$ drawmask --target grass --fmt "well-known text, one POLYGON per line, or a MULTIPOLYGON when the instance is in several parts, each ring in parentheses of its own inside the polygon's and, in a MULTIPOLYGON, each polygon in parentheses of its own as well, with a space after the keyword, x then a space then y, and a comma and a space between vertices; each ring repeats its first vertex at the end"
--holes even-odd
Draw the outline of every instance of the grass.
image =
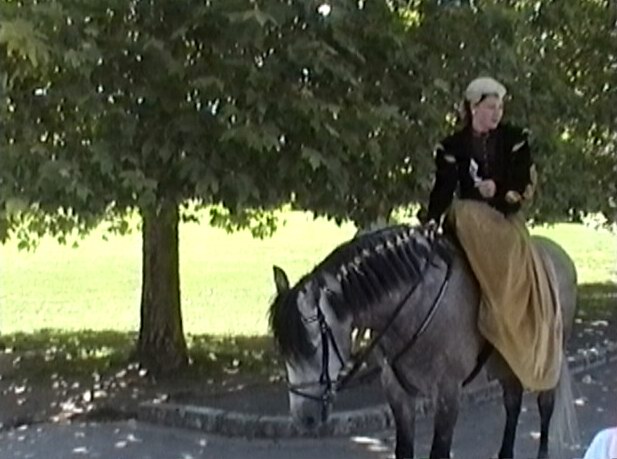
MULTIPOLYGON (((133 331, 138 329, 141 274, 141 235, 137 234, 122 237, 110 236, 108 241, 102 241, 102 233, 95 233, 82 241, 77 249, 58 245, 54 240, 44 239, 35 253, 19 252, 15 245, 0 246, 0 329, 1 333, 30 332, 43 328, 133 331)), ((293 213, 286 215, 286 223, 272 239, 254 240, 247 231, 230 235, 224 231, 192 223, 183 224, 180 231, 181 292, 185 332, 193 334, 235 335, 263 335, 267 329, 266 311, 274 291, 271 265, 276 264, 285 268, 291 279, 295 279, 313 266, 336 245, 354 234, 355 230, 351 224, 341 227, 322 219, 314 221, 308 214, 293 213)))
MULTIPOLYGON (((285 224, 271 239, 255 240, 246 232, 232 234, 200 224, 191 223, 183 224, 180 231, 181 284, 184 330, 191 335, 246 336, 267 334, 267 309, 273 293, 272 265, 279 265, 287 271, 292 282, 309 270, 337 245, 355 234, 355 228, 350 223, 339 227, 334 223, 302 213, 288 213, 285 224)), ((14 244, 0 246, 0 331, 3 335, 20 332, 29 333, 43 329, 60 329, 65 331, 100 330, 128 332, 138 330, 141 264, 141 238, 139 233, 127 236, 110 236, 106 242, 99 231, 84 239, 77 249, 58 245, 54 240, 44 239, 35 253, 19 252, 14 244)), ((616 282, 617 237, 607 231, 595 230, 579 225, 561 224, 556 226, 534 228, 533 232, 550 237, 562 245, 576 261, 580 284, 610 284, 616 282)))
POLYGON ((602 284, 617 283, 617 235, 613 234, 606 230, 598 230, 575 224, 561 224, 548 227, 537 227, 532 229, 532 233, 548 237, 559 243, 573 259, 576 265, 578 276, 579 285, 588 284, 602 284))

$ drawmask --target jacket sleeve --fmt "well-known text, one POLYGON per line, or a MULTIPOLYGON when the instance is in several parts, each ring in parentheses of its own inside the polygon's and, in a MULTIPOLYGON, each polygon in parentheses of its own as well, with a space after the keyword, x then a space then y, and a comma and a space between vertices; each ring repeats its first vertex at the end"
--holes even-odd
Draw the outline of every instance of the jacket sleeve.
POLYGON ((510 155, 509 168, 508 172, 501 185, 496 198, 500 201, 506 213, 514 212, 518 210, 524 200, 529 200, 534 195, 536 176, 527 132, 522 130, 517 130, 510 151, 506 153, 510 155))
POLYGON ((531 183, 531 168, 533 164, 529 143, 528 136, 526 132, 521 131, 519 139, 512 147, 511 153, 512 157, 511 162, 511 168, 510 173, 506 182, 506 191, 515 191, 522 195, 525 191, 526 187, 531 183))
POLYGON ((456 188, 458 179, 456 157, 453 152, 442 143, 437 145, 434 153, 436 166, 436 173, 434 185, 430 194, 427 218, 429 220, 433 219, 438 221, 452 202, 454 192, 456 188))

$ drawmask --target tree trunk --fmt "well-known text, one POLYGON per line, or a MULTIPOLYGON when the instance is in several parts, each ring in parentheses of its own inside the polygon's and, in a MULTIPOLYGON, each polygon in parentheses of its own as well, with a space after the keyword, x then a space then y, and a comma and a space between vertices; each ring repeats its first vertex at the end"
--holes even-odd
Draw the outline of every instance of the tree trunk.
POLYGON ((155 210, 141 211, 143 226, 141 319, 137 353, 140 363, 155 374, 169 373, 185 366, 188 362, 186 342, 184 337, 180 305, 179 252, 178 236, 179 216, 178 206, 174 203, 164 202, 159 204, 155 210))

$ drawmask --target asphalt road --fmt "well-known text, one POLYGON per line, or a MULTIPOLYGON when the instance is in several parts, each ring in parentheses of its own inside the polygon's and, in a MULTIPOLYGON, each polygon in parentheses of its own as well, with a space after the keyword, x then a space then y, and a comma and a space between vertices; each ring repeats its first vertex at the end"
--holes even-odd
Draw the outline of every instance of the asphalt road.
MULTIPOLYGON (((119 423, 63 425, 45 424, 0 434, 0 459, 23 459, 27 458, 60 459, 102 458, 109 459, 306 459, 383 459, 392 457, 392 439, 390 431, 362 437, 315 439, 295 439, 280 441, 227 438, 187 431, 163 428, 130 421, 119 423)), ((577 450, 562 453, 559 457, 565 459, 580 457, 596 432, 607 426, 617 426, 617 361, 589 372, 579 375, 574 382, 574 387, 582 446, 577 450)), ((454 458, 493 458, 499 446, 504 419, 501 404, 487 403, 467 408, 461 414, 454 440, 454 458)), ((535 457, 539 424, 535 401, 531 396, 527 396, 519 427, 516 452, 518 458, 535 457)), ((418 422, 417 456, 427 457, 432 428, 428 419, 418 422)))

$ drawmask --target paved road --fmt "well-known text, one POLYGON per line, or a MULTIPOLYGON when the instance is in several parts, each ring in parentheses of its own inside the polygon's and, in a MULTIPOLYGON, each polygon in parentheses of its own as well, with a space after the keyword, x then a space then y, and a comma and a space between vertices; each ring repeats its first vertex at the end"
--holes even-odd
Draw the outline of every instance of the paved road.
MULTIPOLYGON (((392 457, 392 438, 389 432, 362 437, 327 439, 300 439, 282 441, 233 439, 152 426, 134 422, 81 425, 42 425, 0 434, 0 459, 24 459, 28 458, 61 459, 103 458, 108 459, 350 459, 383 459, 392 457)), ((617 425, 617 361, 578 377, 574 385, 575 397, 579 400, 578 413, 583 447, 589 443, 595 432, 609 425, 617 425)), ((469 408, 462 413, 456 432, 454 458, 492 458, 499 444, 503 422, 502 408, 499 404, 491 403, 469 408)), ((517 458, 534 458, 537 446, 538 417, 533 397, 526 397, 517 442, 517 458)), ((421 458, 427 455, 431 432, 429 420, 418 422, 418 452, 421 458)), ((583 456, 580 449, 560 455, 565 459, 583 456)))

